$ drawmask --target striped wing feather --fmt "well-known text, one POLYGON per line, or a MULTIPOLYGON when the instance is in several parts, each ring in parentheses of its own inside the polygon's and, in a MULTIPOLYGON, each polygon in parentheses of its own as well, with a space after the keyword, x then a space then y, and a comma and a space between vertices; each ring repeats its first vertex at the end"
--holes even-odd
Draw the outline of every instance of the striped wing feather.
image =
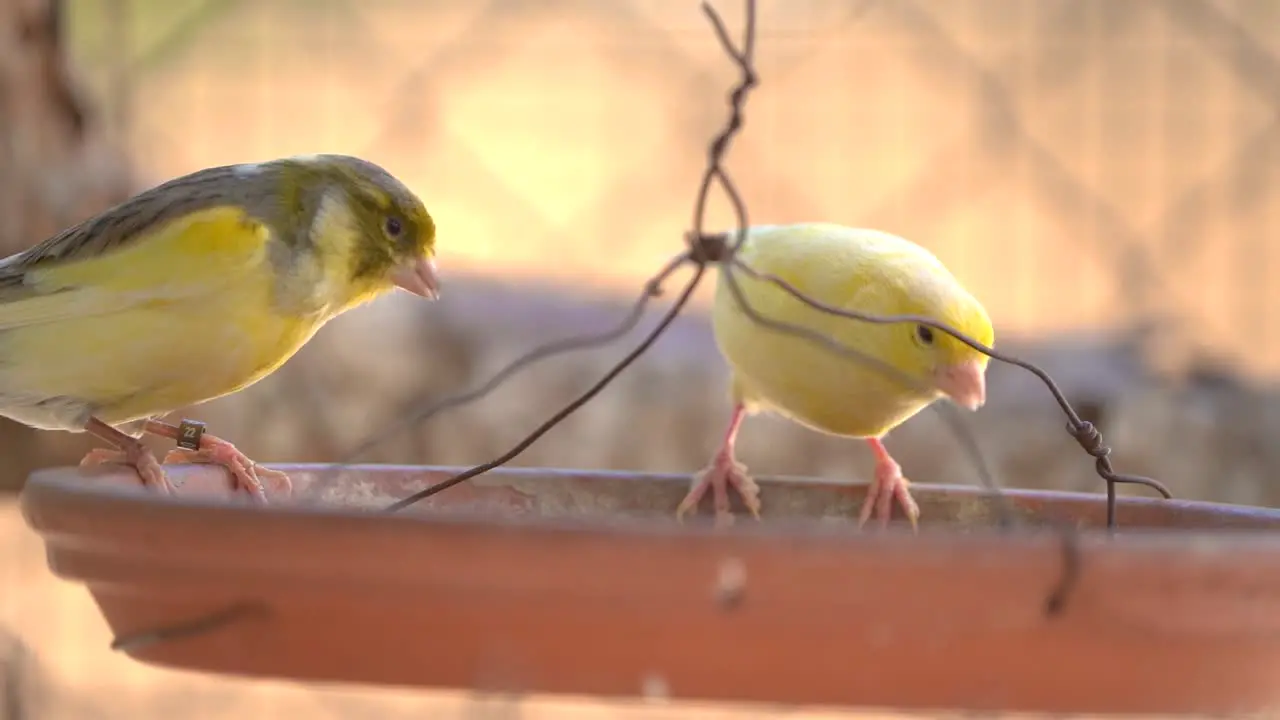
POLYGON ((187 298, 211 293, 264 260, 269 229, 236 206, 215 206, 162 221, 146 232, 122 236, 113 243, 105 242, 103 234, 93 235, 94 220, 0 263, 0 330, 76 317, 104 315, 125 311, 139 305, 187 298))

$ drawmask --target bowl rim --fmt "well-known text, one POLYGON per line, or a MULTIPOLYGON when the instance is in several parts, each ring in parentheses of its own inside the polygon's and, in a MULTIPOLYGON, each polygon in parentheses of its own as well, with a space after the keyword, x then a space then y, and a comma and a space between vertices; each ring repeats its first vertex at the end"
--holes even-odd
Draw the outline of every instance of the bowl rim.
MULTIPOLYGON (((243 500, 229 503, 224 496, 194 493, 163 495, 142 487, 130 470, 105 466, 98 468, 63 466, 33 471, 20 495, 20 505, 29 525, 39 531, 38 510, 52 503, 95 504, 118 511, 154 509, 210 517, 236 517, 251 522, 269 522, 272 517, 425 523, 445 527, 457 527, 594 532, 634 532, 664 536, 728 535, 738 537, 788 535, 842 535, 854 541, 886 536, 900 538, 932 536, 1011 539, 1041 535, 1062 535, 1061 530, 1017 523, 1007 526, 983 525, 959 529, 923 523, 917 533, 895 523, 877 532, 860 532, 854 522, 837 524, 779 518, 764 522, 738 522, 729 527, 712 527, 709 522, 664 523, 644 518, 597 515, 552 518, 538 515, 502 515, 462 510, 441 513, 383 512, 378 509, 319 502, 295 502, 260 505, 243 500)), ((588 480, 602 479, 632 482, 689 482, 689 474, 528 466, 498 467, 468 481, 479 484, 544 477, 551 475, 588 480)), ((1230 538, 1234 541, 1280 546, 1280 534, 1268 528, 1232 527, 1125 527, 1122 523, 1118 529, 1128 541, 1183 544, 1193 535, 1198 543, 1208 537, 1230 538)), ((1187 499, 1118 495, 1117 508, 1164 508, 1280 523, 1280 509, 1187 499)), ((1010 488, 999 490, 1007 499, 1040 501, 1049 504, 1079 504, 1106 507, 1106 493, 1010 488)), ((869 487, 869 482, 809 476, 760 474, 753 476, 762 488, 781 485, 833 489, 853 489, 869 487)), ((342 466, 341 472, 456 474, 471 466, 361 463, 342 466)), ((992 492, 980 486, 938 483, 915 483, 911 490, 917 499, 939 497, 991 498, 992 492)), ((277 463, 264 466, 294 474, 325 472, 336 466, 331 463, 277 463)), ((167 465, 171 477, 202 473, 223 473, 222 469, 201 465, 167 465)), ((1116 532, 1103 527, 1074 527, 1077 540, 1110 539, 1116 532)))

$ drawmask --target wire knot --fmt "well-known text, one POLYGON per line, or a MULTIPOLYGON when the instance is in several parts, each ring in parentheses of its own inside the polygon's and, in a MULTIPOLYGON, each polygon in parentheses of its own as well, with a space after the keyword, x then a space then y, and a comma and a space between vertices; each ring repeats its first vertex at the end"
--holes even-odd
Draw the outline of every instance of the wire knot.
POLYGON ((1094 424, 1088 421, 1082 421, 1078 424, 1072 423, 1068 424, 1068 431, 1077 441, 1086 453, 1102 461, 1109 456, 1111 449, 1103 443, 1103 439, 1101 434, 1094 424))
POLYGON ((731 253, 728 241, 728 233, 704 234, 706 233, 688 232, 685 239, 689 249, 689 256, 692 261, 700 265, 711 263, 719 263, 728 259, 731 253))

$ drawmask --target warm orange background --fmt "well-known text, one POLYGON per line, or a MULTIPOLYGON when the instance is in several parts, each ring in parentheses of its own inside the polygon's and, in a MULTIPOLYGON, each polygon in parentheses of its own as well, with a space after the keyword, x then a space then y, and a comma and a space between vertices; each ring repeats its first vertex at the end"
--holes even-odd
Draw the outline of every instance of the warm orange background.
MULTIPOLYGON (((1280 144, 1275 83, 1280 72, 1280 4, 1261 0, 761 0, 758 55, 761 80, 729 164, 757 223, 828 220, 895 231, 935 250, 991 309, 1001 344, 1046 364, 1073 401, 1091 409, 1123 470, 1157 475, 1182 496, 1280 506, 1280 397, 1271 379, 1280 368, 1279 291, 1267 287, 1280 265, 1280 144), (1187 378, 1177 372, 1208 357, 1221 369, 1187 378)), ((709 137, 720 126, 734 73, 693 0, 78 0, 64 4, 72 67, 112 146, 126 160, 134 190, 204 166, 326 151, 365 155, 402 177, 425 198, 439 224, 446 297, 430 307, 395 297, 337 320, 279 373, 243 393, 189 412, 263 461, 329 460, 424 402, 483 382, 504 363, 541 341, 608 327, 646 276, 680 248, 709 137)), ((450 694, 327 691, 179 675, 138 666, 106 650, 107 633, 83 589, 52 579, 37 542, 6 502, 0 518, 0 623, 18 632, 48 676, 38 694, 52 718, 429 717, 659 717, 659 711, 545 702, 500 708, 450 694)), ((516 462, 524 464, 691 472, 706 461, 725 421, 724 369, 696 310, 627 375, 516 462)), ((390 437, 364 460, 473 464, 493 457, 583 389, 624 351, 613 348, 545 363, 483 401, 390 437)), ((1099 490, 1091 463, 1062 432, 1062 417, 1025 373, 992 369, 991 402, 968 424, 1002 483, 1020 486, 1099 490)), ((742 432, 742 459, 758 472, 860 477, 871 465, 861 445, 759 418, 742 432)), ((974 482, 974 473, 937 417, 927 413, 895 432, 888 444, 917 482, 974 482)), ((25 431, 2 424, 10 484, 30 466, 73 463, 90 444, 83 437, 25 431)), ((720 2, 731 30, 741 26, 738 2, 720 2)), ((732 215, 717 197, 712 224, 727 227, 732 215)), ((684 717, 745 717, 736 713, 688 709, 684 717)))
MULTIPOLYGON (((1280 50, 1280 8, 1266 2, 992 0, 904 1, 763 0, 759 5, 759 89, 750 102, 746 131, 732 153, 732 167, 757 223, 821 219, 888 229, 928 245, 976 290, 1005 331, 1044 333, 1169 313, 1189 340, 1256 371, 1280 369, 1280 336, 1269 313, 1280 294, 1266 287, 1280 266, 1277 168, 1280 154, 1271 54, 1280 50)), ((211 165, 323 150, 367 155, 408 180, 438 216, 447 267, 632 289, 679 246, 708 137, 721 120, 733 71, 693 1, 523 2, 288 0, 229 2, 119 0, 71 10, 69 20, 91 86, 105 101, 144 183, 211 165)), ((740 3, 722 3, 731 28, 740 28, 740 3)), ((719 204, 715 224, 731 220, 719 204)))

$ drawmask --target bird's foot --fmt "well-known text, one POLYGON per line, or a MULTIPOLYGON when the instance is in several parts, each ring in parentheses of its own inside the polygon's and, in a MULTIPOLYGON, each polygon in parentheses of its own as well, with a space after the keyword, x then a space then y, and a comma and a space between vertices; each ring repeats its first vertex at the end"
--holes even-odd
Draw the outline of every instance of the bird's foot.
POLYGON ((708 489, 712 490, 716 515, 716 525, 721 527, 731 525, 734 519, 729 502, 728 487, 732 486, 739 494, 748 510, 758 520, 761 506, 758 485, 746 472, 746 467, 734 459, 732 455, 725 453, 719 453, 711 465, 694 476, 691 489, 679 505, 676 514, 678 520, 682 519, 684 514, 695 508, 708 489))
POLYGON ((267 496, 262 480, 266 480, 272 487, 273 493, 288 494, 292 493, 292 484, 287 474, 258 465, 229 442, 214 436, 205 434, 200 437, 200 450, 178 448, 169 452, 164 459, 164 463, 200 463, 221 465, 230 471, 237 486, 247 491, 258 501, 267 502, 267 496))
POLYGON ((892 511, 892 502, 896 499, 914 530, 918 529, 919 508, 910 493, 908 480, 903 476, 900 466, 892 459, 877 461, 874 481, 870 486, 860 512, 859 527, 861 527, 873 516, 880 520, 881 527, 887 527, 892 511))
POLYGON ((139 443, 124 450, 116 450, 104 448, 95 448, 85 455, 80 463, 80 467, 90 467, 105 464, 123 464, 134 468, 145 486, 150 486, 165 494, 173 494, 176 490, 152 452, 139 443))

